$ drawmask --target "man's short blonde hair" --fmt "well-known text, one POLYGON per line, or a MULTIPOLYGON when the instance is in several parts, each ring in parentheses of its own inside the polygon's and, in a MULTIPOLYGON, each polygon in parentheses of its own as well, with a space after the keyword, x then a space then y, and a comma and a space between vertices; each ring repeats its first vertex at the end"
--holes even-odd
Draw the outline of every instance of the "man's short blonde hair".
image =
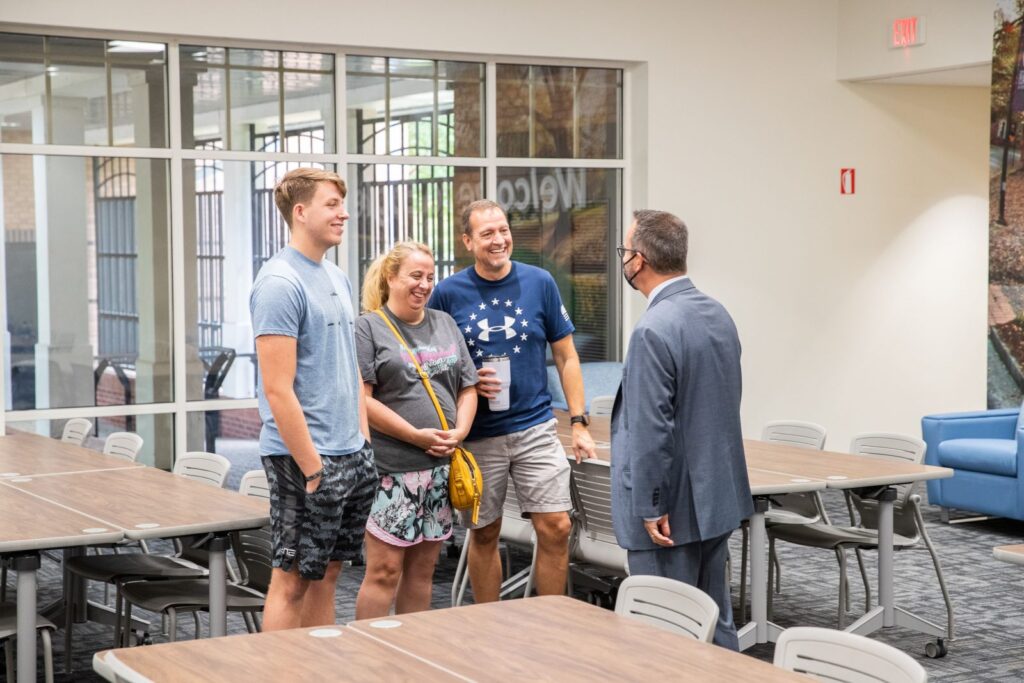
POLYGON ((274 201, 290 229, 292 221, 292 212, 296 204, 306 204, 310 202, 316 193, 317 185, 322 182, 333 183, 338 189, 343 199, 347 196, 347 188, 344 180, 335 172, 311 168, 298 168, 287 173, 280 181, 274 189, 274 201))

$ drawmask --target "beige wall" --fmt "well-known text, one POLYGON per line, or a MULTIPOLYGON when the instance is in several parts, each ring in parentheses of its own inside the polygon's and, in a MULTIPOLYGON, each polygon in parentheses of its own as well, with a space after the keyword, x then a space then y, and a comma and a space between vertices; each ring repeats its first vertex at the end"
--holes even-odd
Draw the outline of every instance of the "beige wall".
MULTIPOLYGON (((10 3, 0 11, 0 21, 259 40, 413 50, 628 61, 636 101, 628 103, 638 124, 633 128, 634 204, 673 210, 689 223, 692 235, 691 274, 698 285, 724 302, 737 320, 744 346, 744 425, 748 435, 756 435, 765 419, 796 418, 818 421, 830 428, 829 446, 843 448, 857 431, 886 430, 919 433, 919 416, 932 411, 984 407, 987 213, 987 89, 854 85, 836 81, 838 0, 582 2, 481 3, 462 0, 321 3, 301 0, 278 4, 262 0, 231 4, 181 0, 172 2, 109 0, 100 14, 88 3, 51 0, 45 3, 10 3), (839 196, 839 168, 857 167, 857 195, 839 196)), ((627 324, 643 311, 643 301, 627 295, 627 324)))
POLYGON ((839 0, 838 53, 837 76, 842 79, 856 80, 926 72, 989 63, 991 59, 991 40, 996 0, 839 0), (890 49, 890 33, 893 20, 912 16, 924 17, 925 44, 905 49, 890 49))

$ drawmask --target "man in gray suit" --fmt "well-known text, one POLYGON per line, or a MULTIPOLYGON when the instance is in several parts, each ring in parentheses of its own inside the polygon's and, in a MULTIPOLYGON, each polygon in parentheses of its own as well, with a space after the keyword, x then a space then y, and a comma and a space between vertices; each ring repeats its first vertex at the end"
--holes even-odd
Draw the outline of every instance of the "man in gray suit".
POLYGON ((725 568, 730 535, 753 511, 743 446, 739 411, 741 394, 740 346, 735 325, 723 306, 698 290, 686 275, 687 228, 679 218, 663 211, 636 211, 623 246, 618 248, 625 280, 651 302, 632 335, 612 416, 612 507, 617 542, 628 551, 630 574, 666 576, 696 586, 710 595, 721 609, 713 642, 734 650, 739 649, 725 568))

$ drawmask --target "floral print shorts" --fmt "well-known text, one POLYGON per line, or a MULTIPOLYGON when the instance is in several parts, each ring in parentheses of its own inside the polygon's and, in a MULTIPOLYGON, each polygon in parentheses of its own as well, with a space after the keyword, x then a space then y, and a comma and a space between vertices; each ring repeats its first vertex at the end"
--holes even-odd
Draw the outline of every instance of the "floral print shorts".
POLYGON ((405 547, 417 544, 423 541, 443 541, 451 536, 453 528, 453 513, 448 494, 448 482, 450 465, 445 464, 431 469, 407 472, 382 474, 366 525, 367 531, 380 540, 391 545, 405 547))

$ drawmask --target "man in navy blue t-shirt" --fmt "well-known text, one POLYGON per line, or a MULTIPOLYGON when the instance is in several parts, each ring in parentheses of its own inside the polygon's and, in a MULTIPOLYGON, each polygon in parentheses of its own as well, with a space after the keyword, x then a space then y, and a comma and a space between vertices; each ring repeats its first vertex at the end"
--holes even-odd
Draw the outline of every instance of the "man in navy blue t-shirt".
POLYGON ((594 444, 587 430, 582 372, 572 338, 573 326, 551 275, 542 269, 511 260, 513 242, 507 218, 500 205, 487 199, 472 202, 462 214, 463 242, 476 264, 437 284, 428 306, 447 312, 457 321, 479 371, 478 393, 485 399, 495 398, 502 387, 494 369, 479 367, 487 356, 508 356, 511 376, 509 409, 494 411, 482 400, 465 446, 474 454, 483 474, 484 493, 469 552, 469 573, 476 602, 496 601, 500 595, 501 571, 498 543, 508 480, 511 476, 522 511, 531 518, 538 539, 535 583, 538 594, 564 594, 568 564, 568 540, 571 527, 570 466, 557 434, 547 385, 546 348, 549 343, 572 417, 573 447, 576 460, 595 457, 594 444))

